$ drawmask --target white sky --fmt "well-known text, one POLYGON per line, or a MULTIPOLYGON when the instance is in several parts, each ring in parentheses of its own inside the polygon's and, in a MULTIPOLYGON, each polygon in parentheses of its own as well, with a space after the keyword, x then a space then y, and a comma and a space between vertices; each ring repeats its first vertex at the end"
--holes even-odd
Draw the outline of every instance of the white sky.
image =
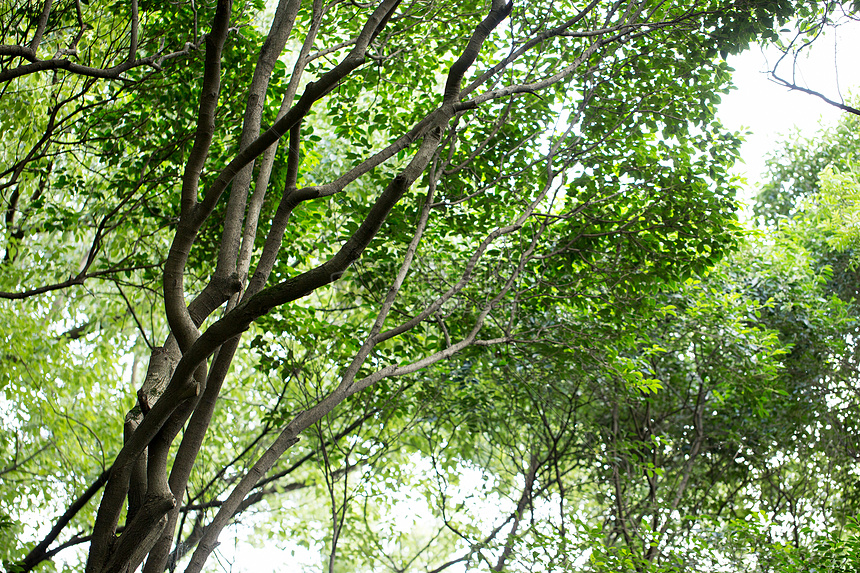
MULTIPOLYGON (((745 163, 736 165, 735 172, 746 177, 748 184, 742 198, 747 201, 753 195, 764 171, 766 155, 779 147, 779 141, 796 127, 806 136, 812 136, 821 124, 829 125, 835 123, 843 112, 814 96, 787 89, 770 80, 765 72, 780 57, 777 50, 764 51, 755 47, 744 54, 728 57, 728 63, 736 70, 733 76, 738 89, 725 96, 719 108, 720 118, 728 129, 750 131, 740 155, 745 163)), ((797 83, 820 92, 833 100, 840 101, 840 93, 847 98, 849 92, 860 93, 860 67, 857 63, 860 52, 860 23, 852 22, 841 26, 815 42, 809 58, 798 59, 797 83)), ((790 62, 784 61, 780 67, 782 77, 790 78, 791 69, 790 62)))

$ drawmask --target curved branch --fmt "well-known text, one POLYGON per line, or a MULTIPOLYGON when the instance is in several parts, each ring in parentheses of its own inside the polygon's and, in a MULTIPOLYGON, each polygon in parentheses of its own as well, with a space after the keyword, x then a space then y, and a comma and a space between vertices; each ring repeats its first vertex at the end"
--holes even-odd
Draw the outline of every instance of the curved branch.
POLYGON ((841 103, 829 98, 820 92, 800 86, 777 75, 775 71, 771 71, 770 75, 773 82, 789 89, 789 90, 802 92, 817 97, 828 104, 841 110, 852 114, 860 116, 860 109, 855 108, 844 103, 841 103))
MULTIPOLYGON (((132 69, 147 66, 160 71, 163 60, 172 59, 187 54, 193 49, 199 48, 196 44, 186 43, 184 47, 176 51, 166 54, 159 54, 131 61, 127 61, 109 68, 99 68, 82 65, 65 58, 54 58, 47 60, 39 60, 34 58, 29 64, 24 64, 14 68, 0 71, 0 83, 4 83, 23 76, 44 71, 55 70, 62 70, 79 75, 93 78, 113 80, 123 80, 122 74, 132 69)), ((26 58, 29 53, 26 48, 18 46, 0 46, 0 55, 14 55, 26 58)))

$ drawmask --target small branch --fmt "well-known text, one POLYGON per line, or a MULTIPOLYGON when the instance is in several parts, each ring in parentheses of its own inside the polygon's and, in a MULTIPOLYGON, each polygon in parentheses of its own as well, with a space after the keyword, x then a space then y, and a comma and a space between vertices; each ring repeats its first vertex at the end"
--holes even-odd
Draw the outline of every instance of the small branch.
POLYGON ((154 347, 148 338, 146 332, 135 311, 131 303, 124 293, 118 282, 114 282, 115 286, 123 299, 141 334, 145 343, 151 351, 154 347))
POLYGON ((18 461, 17 458, 18 457, 17 446, 16 447, 15 460, 9 465, 4 468, 0 469, 0 477, 16 470, 39 455, 51 446, 49 444, 45 444, 34 452, 22 460, 18 461))
POLYGON ((44 293, 62 289, 77 285, 83 284, 86 277, 83 273, 58 283, 50 284, 20 292, 12 292, 0 291, 0 299, 21 300, 44 293))
POLYGON ((45 31, 52 7, 52 0, 46 0, 41 13, 35 34, 29 46, 29 50, 34 58, 37 51, 41 43, 43 35, 45 31))
POLYGON ((136 55, 138 48, 139 24, 139 19, 138 0, 132 0, 131 5, 131 23, 130 42, 128 62, 132 62, 135 61, 136 55))
POLYGON ((0 45, 0 56, 8 55, 22 57, 31 63, 0 71, 0 83, 5 83, 19 77, 44 71, 57 70, 64 70, 74 74, 92 78, 114 80, 122 80, 125 72, 140 67, 148 66, 158 71, 165 60, 170 60, 187 54, 193 49, 199 48, 199 44, 187 42, 183 47, 175 51, 167 53, 160 51, 153 55, 135 60, 128 60, 115 66, 107 68, 100 68, 83 65, 58 56, 75 52, 68 50, 62 51, 49 60, 40 60, 26 47, 14 45, 0 45))
POLYGON ((498 2, 493 2, 493 6, 489 14, 476 28, 466 48, 458 59, 450 68, 445 87, 443 102, 452 103, 459 99, 462 80, 465 74, 477 58, 484 42, 490 34, 511 12, 513 8, 513 1, 502 4, 498 2))
POLYGON ((841 103, 829 98, 817 91, 808 88, 802 87, 793 82, 787 81, 779 76, 774 72, 770 72, 771 80, 775 83, 789 89, 789 90, 802 92, 819 98, 828 104, 848 113, 860 116, 860 109, 841 103))

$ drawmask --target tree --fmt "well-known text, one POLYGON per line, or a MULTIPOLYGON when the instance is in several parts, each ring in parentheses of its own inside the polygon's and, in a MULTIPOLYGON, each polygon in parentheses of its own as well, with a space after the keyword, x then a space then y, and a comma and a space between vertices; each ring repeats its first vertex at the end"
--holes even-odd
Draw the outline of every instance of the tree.
MULTIPOLYGON (((398 432, 415 426, 403 417, 430 403, 420 372, 473 349, 544 343, 559 326, 558 302, 617 321, 657 313, 650 294, 674 286, 714 265, 737 241, 732 182, 727 173, 739 143, 714 120, 714 106, 731 79, 720 49, 735 50, 793 13, 787 2, 540 2, 384 0, 374 3, 281 0, 260 31, 262 3, 221 0, 214 5, 132 2, 129 9, 94 1, 11 5, 6 8, 0 57, 5 132, 21 135, 3 150, 2 191, 6 208, 3 261, 4 393, 25 414, 5 431, 6 473, 18 481, 4 496, 7 529, 20 528, 22 510, 57 509, 53 527, 38 543, 5 548, 17 569, 30 571, 62 548, 87 541, 86 571, 162 571, 193 546, 186 571, 200 571, 229 521, 268 494, 302 485, 289 480, 319 458, 333 500, 328 566, 334 570, 347 507, 345 481, 357 467, 372 466, 398 432), (54 493, 30 473, 53 451, 65 470, 54 493), (360 427, 381 425, 377 443, 347 439, 360 427), (142 382, 136 374, 144 352, 150 356, 142 382), (97 511, 87 504, 105 487, 97 511), (122 359, 132 363, 124 381, 122 359)), ((522 466, 526 483, 511 519, 518 523, 531 496, 539 455, 522 466)), ((508 544, 492 567, 505 568, 508 544)), ((636 385, 635 368, 620 371, 636 385)))
POLYGON ((769 160, 771 178, 757 198, 756 212, 766 215, 768 237, 781 254, 769 257, 778 275, 763 281, 759 270, 753 285, 760 301, 773 297, 773 303, 762 317, 764 323, 779 332, 780 339, 792 344, 783 364, 787 395, 798 397, 783 417, 792 421, 793 442, 807 445, 789 457, 800 463, 798 469, 779 470, 774 481, 770 499, 790 503, 792 537, 776 542, 772 526, 754 519, 737 527, 742 547, 763 547, 762 559, 779 571, 822 569, 828 571, 850 570, 856 563, 855 487, 850 468, 856 463, 856 429, 853 421, 857 416, 856 386, 857 358, 857 275, 855 247, 856 238, 851 225, 856 184, 852 170, 857 148, 849 134, 857 116, 847 114, 835 126, 823 127, 815 137, 789 139, 769 160), (799 273, 813 271, 821 276, 820 284, 809 291, 808 303, 786 302, 786 286, 798 285, 799 273), (829 313, 843 315, 835 323, 817 313, 828 299, 829 313), (811 519, 802 515, 810 510, 822 513, 811 519), (809 523, 827 523, 826 532, 809 523))
POLYGON ((753 206, 755 214, 767 225, 777 225, 781 219, 794 216, 804 211, 805 202, 811 200, 820 191, 819 174, 829 166, 838 171, 848 170, 852 164, 860 159, 860 151, 857 147, 854 135, 858 126, 858 118, 853 115, 848 115, 835 125, 824 128, 813 137, 804 137, 797 133, 786 138, 781 149, 767 160, 767 179, 757 197, 753 206))

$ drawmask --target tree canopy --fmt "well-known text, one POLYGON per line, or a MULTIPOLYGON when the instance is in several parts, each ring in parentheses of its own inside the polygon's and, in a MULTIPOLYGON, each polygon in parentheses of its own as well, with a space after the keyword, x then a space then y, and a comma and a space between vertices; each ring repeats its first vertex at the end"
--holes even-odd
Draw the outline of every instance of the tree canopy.
POLYGON ((833 6, 799 1, 461 0, 133 2, 8 0, 0 9, 0 194, 5 212, 0 248, 0 476, 0 555, 9 571, 200 571, 230 557, 218 543, 231 535, 293 551, 285 567, 347 571, 564 571, 835 570, 858 556, 854 357, 853 226, 843 205, 858 193, 851 157, 850 128, 824 152, 801 140, 788 146, 756 208, 766 217, 798 215, 765 237, 754 237, 737 221, 736 180, 730 173, 741 140, 716 120, 716 105, 733 84, 726 57, 792 23, 825 22, 833 6))

